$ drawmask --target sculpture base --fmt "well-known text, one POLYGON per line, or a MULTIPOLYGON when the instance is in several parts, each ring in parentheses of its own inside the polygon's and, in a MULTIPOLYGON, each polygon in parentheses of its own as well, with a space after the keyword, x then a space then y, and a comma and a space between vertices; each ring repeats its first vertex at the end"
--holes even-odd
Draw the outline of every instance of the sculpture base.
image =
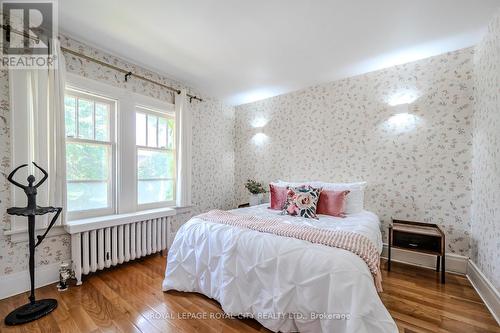
POLYGON ((10 313, 5 319, 5 324, 10 326, 22 324, 33 321, 42 317, 48 314, 54 310, 57 306, 57 301, 54 299, 43 299, 41 300, 36 300, 35 302, 26 304, 18 308, 10 313))

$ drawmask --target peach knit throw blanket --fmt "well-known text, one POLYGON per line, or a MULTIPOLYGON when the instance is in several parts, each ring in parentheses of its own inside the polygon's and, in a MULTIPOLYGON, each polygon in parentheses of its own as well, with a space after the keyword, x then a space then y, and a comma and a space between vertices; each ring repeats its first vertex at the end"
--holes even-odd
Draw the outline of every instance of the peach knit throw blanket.
POLYGON ((197 216, 199 218, 209 222, 224 224, 282 236, 294 238, 341 249, 347 250, 357 255, 364 260, 373 276, 375 285, 378 292, 382 292, 382 279, 380 269, 380 257, 376 247, 368 238, 360 234, 354 232, 338 230, 329 230, 294 224, 287 222, 281 218, 265 218, 248 215, 238 215, 230 212, 218 210, 213 210, 197 216))

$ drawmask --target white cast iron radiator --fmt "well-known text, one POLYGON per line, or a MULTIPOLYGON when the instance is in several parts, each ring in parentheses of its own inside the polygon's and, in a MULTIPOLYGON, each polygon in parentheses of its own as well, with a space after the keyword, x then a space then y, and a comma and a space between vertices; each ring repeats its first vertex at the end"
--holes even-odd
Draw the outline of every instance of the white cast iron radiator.
POLYGON ((74 271, 78 286, 82 283, 82 274, 84 275, 113 266, 167 249, 171 217, 174 213, 167 209, 149 211, 139 214, 126 214, 116 215, 105 218, 88 219, 69 222, 65 229, 71 234, 71 251, 74 271))

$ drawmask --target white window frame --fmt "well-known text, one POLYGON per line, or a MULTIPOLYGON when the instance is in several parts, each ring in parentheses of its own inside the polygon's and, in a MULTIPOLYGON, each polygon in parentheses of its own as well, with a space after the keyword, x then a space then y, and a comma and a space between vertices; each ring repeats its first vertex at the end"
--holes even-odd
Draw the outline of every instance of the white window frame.
MULTIPOLYGON (((168 178, 159 178, 153 180, 173 180, 174 184, 174 190, 173 188, 174 195, 173 200, 167 201, 162 201, 143 204, 139 204, 138 189, 137 191, 139 179, 136 171, 136 198, 137 207, 142 210, 157 208, 162 207, 175 206, 176 200, 176 187, 177 183, 176 176, 176 163, 174 163, 174 175, 173 179, 168 178)), ((175 110, 167 110, 155 108, 154 106, 137 104, 135 107, 135 113, 140 113, 145 114, 147 120, 147 115, 154 115, 158 117, 175 120, 175 110)), ((146 120, 146 146, 136 145, 135 149, 136 155, 135 163, 137 171, 138 165, 138 150, 161 151, 173 152, 174 156, 174 161, 176 161, 177 156, 176 152, 175 131, 175 125, 173 135, 174 141, 172 150, 168 148, 152 147, 147 145, 148 135, 147 131, 149 127, 146 120)), ((158 124, 157 126, 157 131, 156 140, 159 141, 158 134, 158 124)))
MULTIPOLYGON (((109 207, 103 208, 73 211, 68 211, 67 214, 69 220, 93 217, 114 214, 116 211, 116 185, 117 181, 116 174, 116 148, 117 144, 116 135, 116 118, 118 101, 114 99, 103 96, 97 93, 88 92, 73 86, 66 86, 65 96, 73 96, 80 99, 91 99, 95 102, 109 105, 109 141, 103 141, 79 138, 78 135, 78 105, 75 110, 75 118, 76 130, 75 137, 69 137, 65 135, 65 143, 77 143, 101 145, 109 147, 111 151, 108 162, 108 188, 107 190, 109 207)), ((94 119, 93 123, 94 127, 93 133, 95 133, 95 112, 93 115, 94 119)), ((66 185, 71 182, 83 182, 66 180, 66 185)))
MULTIPOLYGON (((71 73, 67 73, 66 82, 67 80, 66 88, 75 89, 87 93, 99 96, 116 101, 115 130, 116 145, 115 152, 115 180, 114 192, 115 198, 114 211, 109 214, 102 215, 133 213, 152 208, 175 207, 175 200, 171 202, 164 202, 142 205, 138 205, 137 200, 137 153, 135 129, 136 128, 135 115, 137 107, 153 110, 161 114, 164 114, 175 119, 175 108, 174 104, 166 102, 150 97, 131 92, 125 88, 120 88, 102 82, 87 78, 71 73), (123 149, 123 147, 129 147, 132 149, 123 149)), ((81 219, 81 217, 72 216, 68 216, 68 221, 81 219)))

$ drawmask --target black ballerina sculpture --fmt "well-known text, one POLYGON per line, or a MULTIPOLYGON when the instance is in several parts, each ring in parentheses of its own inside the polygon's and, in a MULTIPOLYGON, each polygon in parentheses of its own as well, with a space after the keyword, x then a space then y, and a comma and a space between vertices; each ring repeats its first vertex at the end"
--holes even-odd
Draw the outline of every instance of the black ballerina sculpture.
POLYGON ((27 166, 27 164, 23 164, 12 171, 7 178, 9 182, 24 190, 27 197, 27 207, 13 207, 6 209, 9 215, 23 216, 28 217, 29 251, 29 265, 31 289, 28 303, 9 313, 5 319, 5 325, 16 325, 26 323, 42 317, 54 310, 57 306, 57 301, 54 299, 49 299, 35 300, 35 293, 34 275, 35 271, 34 263, 35 249, 44 239, 56 221, 62 211, 62 207, 41 207, 36 205, 37 188, 45 182, 48 177, 48 173, 34 162, 34 166, 40 170, 44 175, 42 179, 34 185, 36 179, 32 174, 27 177, 28 185, 21 184, 14 180, 15 173, 20 169, 27 166), (35 244, 35 215, 46 215, 48 213, 56 213, 53 217, 48 227, 42 235, 38 235, 35 244))

